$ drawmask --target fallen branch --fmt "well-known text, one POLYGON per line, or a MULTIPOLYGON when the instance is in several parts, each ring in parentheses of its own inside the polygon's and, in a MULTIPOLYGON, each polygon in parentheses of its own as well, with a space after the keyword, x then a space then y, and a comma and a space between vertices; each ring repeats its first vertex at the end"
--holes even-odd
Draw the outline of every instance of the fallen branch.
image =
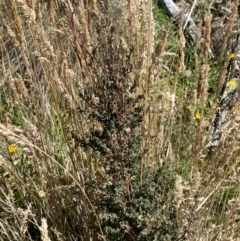
POLYGON ((233 57, 229 65, 229 71, 228 69, 229 74, 226 86, 215 118, 213 124, 210 137, 209 144, 206 146, 211 150, 212 150, 219 145, 220 141, 230 133, 233 127, 232 122, 233 118, 231 118, 233 115, 234 109, 239 98, 239 82, 240 72, 239 68, 240 54, 240 32, 237 37, 236 46, 234 52, 233 57))
MULTIPOLYGON (((180 28, 181 27, 184 31, 185 29, 190 36, 192 41, 195 42, 197 37, 197 27, 191 15, 196 5, 196 2, 198 1, 194 1, 190 11, 182 10, 178 7, 178 5, 171 0, 159 0, 159 3, 161 7, 166 9, 176 22, 180 28)), ((211 49, 209 49, 208 52, 210 58, 212 58, 214 57, 212 53, 211 49)))

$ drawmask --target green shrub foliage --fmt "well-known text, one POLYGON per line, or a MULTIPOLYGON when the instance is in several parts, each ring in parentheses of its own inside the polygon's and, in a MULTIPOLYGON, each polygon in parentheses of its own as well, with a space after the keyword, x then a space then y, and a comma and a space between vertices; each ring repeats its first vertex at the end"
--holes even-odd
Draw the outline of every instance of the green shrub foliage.
MULTIPOLYGON (((111 15, 106 8, 106 25, 96 25, 97 33, 97 43, 91 56, 88 66, 92 70, 91 77, 94 81, 88 81, 87 77, 83 92, 79 93, 83 103, 79 111, 88 115, 88 118, 98 125, 98 129, 92 127, 85 133, 84 138, 79 138, 77 132, 72 134, 76 142, 82 147, 89 151, 97 164, 104 171, 96 173, 97 179, 93 174, 85 185, 88 195, 92 197, 94 206, 99 216, 103 230, 106 236, 105 240, 121 241, 134 240, 144 241, 155 240, 176 240, 176 211, 173 201, 174 178, 168 168, 164 166, 154 171, 147 167, 140 171, 141 167, 140 163, 144 158, 147 148, 141 149, 141 144, 144 137, 141 131, 141 125, 144 113, 143 94, 136 94, 139 86, 139 80, 132 81, 130 77, 134 67, 131 61, 134 46, 128 49, 124 48, 119 36, 120 23, 111 18, 111 15), (96 101, 92 101, 93 95, 96 101)), ((90 227, 94 230, 100 228, 90 223, 90 227)), ((78 55, 84 54, 84 48, 81 53, 77 51, 78 55)), ((78 59, 82 61, 82 55, 78 59)))

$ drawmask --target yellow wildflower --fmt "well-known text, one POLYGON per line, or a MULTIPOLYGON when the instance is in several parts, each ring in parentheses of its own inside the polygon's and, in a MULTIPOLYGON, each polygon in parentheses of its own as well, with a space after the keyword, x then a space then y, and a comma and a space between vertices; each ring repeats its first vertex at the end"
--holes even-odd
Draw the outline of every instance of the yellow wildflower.
POLYGON ((235 58, 235 54, 233 53, 232 52, 229 56, 231 60, 232 59, 235 58))
POLYGON ((198 121, 201 117, 200 113, 196 113, 195 116, 195 117, 198 121))
POLYGON ((234 113, 236 111, 236 107, 234 106, 233 105, 231 109, 234 113))
POLYGON ((235 87, 237 84, 236 80, 234 79, 232 79, 229 84, 230 84, 231 87, 235 87))
POLYGON ((211 106, 213 110, 216 110, 217 108, 217 106, 218 105, 214 104, 211 106))
POLYGON ((17 147, 14 145, 8 145, 8 149, 9 153, 15 153, 17 151, 17 147))

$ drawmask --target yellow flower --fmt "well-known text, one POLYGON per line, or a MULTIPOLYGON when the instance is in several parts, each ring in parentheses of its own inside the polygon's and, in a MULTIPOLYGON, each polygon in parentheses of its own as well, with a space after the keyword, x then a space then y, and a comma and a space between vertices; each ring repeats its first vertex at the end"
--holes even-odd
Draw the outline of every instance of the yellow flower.
POLYGON ((235 79, 232 79, 229 84, 230 84, 230 86, 234 87, 238 84, 237 83, 235 79))
POLYGON ((17 147, 14 145, 8 145, 8 149, 9 153, 15 153, 17 151, 17 147))
POLYGON ((233 53, 232 52, 229 56, 231 60, 232 59, 235 58, 235 54, 233 53))
POLYGON ((195 117, 198 121, 201 117, 200 113, 196 113, 195 116, 195 117))
POLYGON ((216 110, 217 108, 217 106, 218 105, 214 104, 211 106, 213 110, 216 110))
POLYGON ((236 111, 236 107, 235 106, 231 106, 233 107, 231 108, 234 113, 236 111))

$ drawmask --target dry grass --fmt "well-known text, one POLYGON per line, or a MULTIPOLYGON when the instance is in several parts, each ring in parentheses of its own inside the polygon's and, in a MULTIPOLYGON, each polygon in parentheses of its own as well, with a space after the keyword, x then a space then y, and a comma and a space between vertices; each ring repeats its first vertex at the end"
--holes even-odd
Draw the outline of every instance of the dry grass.
MULTIPOLYGON (((162 13, 163 22, 154 20, 151 1, 86 1, 70 1, 0 0, 0 7, 0 62, 0 140, 2 144, 0 148, 0 241, 15 240, 43 240, 107 240, 99 215, 93 203, 97 198, 94 193, 88 192, 85 188, 86 182, 93 178, 100 186, 105 172, 103 161, 100 156, 90 149, 84 149, 79 143, 80 139, 87 142, 91 131, 101 131, 105 128, 93 116, 95 106, 101 101, 102 93, 93 96, 91 91, 101 89, 105 80, 108 85, 109 70, 107 66, 112 66, 116 86, 124 91, 115 99, 118 104, 125 92, 132 96, 143 95, 144 97, 140 102, 143 108, 141 125, 134 129, 126 128, 121 131, 125 136, 134 131, 142 135, 141 150, 145 153, 139 164, 139 180, 142 185, 144 170, 150 170, 152 176, 158 168, 163 166, 176 176, 174 205, 177 209, 177 228, 178 240, 239 240, 239 230, 240 201, 239 194, 239 109, 237 104, 233 114, 230 118, 229 130, 224 134, 218 147, 210 155, 206 147, 212 123, 215 117, 222 88, 225 86, 228 73, 226 66, 229 62, 230 44, 238 23, 237 9, 238 1, 232 1, 229 5, 232 14, 224 20, 221 50, 214 59, 208 59, 208 49, 215 44, 211 38, 213 29, 214 9, 203 13, 201 8, 197 9, 195 14, 199 17, 199 35, 205 39, 190 46, 185 34, 180 30, 162 13), (120 81, 126 61, 131 65, 131 70, 126 76, 128 83, 120 81), (98 232, 93 230, 91 225, 98 226, 98 232), (130 86, 136 86, 133 93, 130 86), (113 62, 108 65, 106 59, 113 62)), ((120 149, 118 136, 112 135, 112 142, 116 143, 115 148, 120 149)))

